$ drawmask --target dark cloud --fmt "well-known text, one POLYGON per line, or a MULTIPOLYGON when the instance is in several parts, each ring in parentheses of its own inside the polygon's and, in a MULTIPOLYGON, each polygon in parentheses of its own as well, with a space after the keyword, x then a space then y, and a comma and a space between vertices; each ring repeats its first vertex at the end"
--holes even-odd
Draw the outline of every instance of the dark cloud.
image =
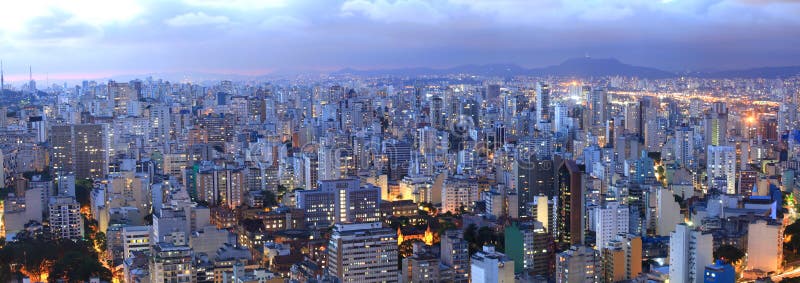
POLYGON ((697 1, 614 0, 602 1, 424 0, 260 1, 242 0, 232 1, 193 0, 185 2, 167 1, 136 2, 141 11, 124 21, 99 21, 87 13, 79 15, 70 9, 53 9, 48 13, 28 19, 22 29, 0 28, 0 53, 10 65, 34 65, 36 69, 56 73, 212 72, 218 71, 250 73, 282 69, 300 70, 304 69, 327 70, 346 67, 369 68, 416 66, 440 67, 477 63, 514 63, 530 67, 549 65, 587 53, 599 57, 614 57, 629 63, 675 70, 692 69, 723 69, 770 65, 800 64, 800 19, 796 17, 800 8, 796 1, 707 0, 697 1))

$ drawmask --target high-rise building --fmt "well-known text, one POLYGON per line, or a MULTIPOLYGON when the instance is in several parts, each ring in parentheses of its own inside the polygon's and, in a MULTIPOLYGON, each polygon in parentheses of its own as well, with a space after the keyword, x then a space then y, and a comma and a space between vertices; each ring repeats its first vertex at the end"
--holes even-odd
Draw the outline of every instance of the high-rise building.
POLYGON ((469 282, 470 276, 470 257, 469 253, 468 242, 463 239, 463 233, 461 230, 454 229, 450 230, 447 230, 441 238, 440 249, 441 259, 441 263, 450 268, 453 272, 453 282, 460 283, 469 282))
POLYGON ((558 168, 556 179, 557 199, 556 208, 554 236, 557 244, 562 247, 568 247, 572 245, 581 244, 583 240, 584 225, 583 210, 582 172, 574 160, 564 160, 558 168))
POLYGON ((724 102, 715 102, 710 110, 706 113, 704 121, 705 127, 705 140, 707 145, 718 146, 724 146, 727 142, 727 130, 728 110, 724 102))
POLYGON ((673 142, 674 148, 674 156, 675 164, 684 168, 693 169, 697 167, 697 162, 695 159, 694 136, 694 132, 692 128, 684 126, 676 129, 673 142))
POLYGON ((319 180, 319 189, 315 190, 297 191, 296 196, 296 203, 297 207, 305 210, 306 223, 321 227, 336 223, 349 223, 372 222, 380 220, 380 208, 381 196, 379 188, 371 185, 361 186, 359 179, 349 179, 327 180, 319 180))
POLYGON ((51 231, 55 237, 76 240, 81 240, 84 236, 84 231, 83 220, 80 211, 80 205, 73 197, 67 196, 49 197, 49 220, 51 231))
POLYGON ((198 199, 206 202, 210 205, 218 205, 233 209, 242 205, 247 191, 244 170, 241 168, 217 167, 205 168, 200 170, 196 177, 196 184, 198 199))
POLYGON ((381 222, 345 224, 336 224, 327 247, 327 269, 330 274, 335 276, 342 282, 392 282, 398 280, 398 256, 397 235, 394 229, 388 228, 383 228, 381 222))
POLYGON ((610 202, 605 205, 595 209, 596 231, 596 247, 602 256, 604 250, 610 242, 616 238, 618 234, 625 234, 629 233, 629 222, 630 212, 628 206, 621 204, 618 202, 610 202))
POLYGON ((107 124, 81 124, 79 125, 61 125, 53 126, 50 133, 50 139, 52 146, 52 151, 51 160, 54 171, 61 172, 74 173, 76 178, 81 179, 91 178, 96 179, 102 178, 108 173, 109 161, 109 150, 110 144, 107 124))
POLYGON ((128 259, 126 258, 132 257, 134 252, 149 252, 150 248, 150 238, 151 226, 124 226, 122 229, 123 251, 123 259, 128 259))
POLYGON ((196 274, 193 263, 193 252, 191 248, 185 245, 174 245, 170 243, 158 243, 153 246, 153 250, 149 262, 150 282, 196 282, 196 274))
POLYGON ((536 120, 537 124, 545 123, 551 121, 551 112, 550 105, 551 101, 550 92, 550 86, 547 84, 539 82, 536 87, 536 109, 537 113, 536 120))
POLYGON ((506 253, 515 263, 515 273, 519 274, 523 272, 546 276, 551 275, 554 267, 555 248, 552 239, 552 235, 546 229, 541 222, 533 221, 533 222, 514 224, 506 227, 504 232, 506 253))
POLYGON ((515 160, 514 175, 517 176, 516 181, 516 186, 519 197, 519 203, 520 211, 524 211, 529 202, 533 202, 535 197, 541 195, 550 196, 554 196, 555 168, 552 160, 537 160, 534 156, 530 159, 519 159, 515 160))
POLYGON ((586 246, 576 246, 571 247, 563 252, 557 254, 556 261, 556 283, 592 283, 600 281, 601 271, 599 256, 596 250, 586 246))
POLYGON ((418 241, 413 244, 413 251, 412 255, 403 259, 402 264, 402 278, 401 282, 428 282, 432 283, 439 282, 452 282, 453 273, 448 267, 440 265, 440 258, 428 250, 426 244, 418 241))
POLYGON ((736 194, 736 167, 737 161, 735 148, 732 146, 717 146, 709 145, 707 152, 707 167, 708 189, 716 188, 723 193, 732 194, 736 194))
POLYGON ((601 249, 603 270, 602 282, 617 282, 634 279, 642 272, 642 241, 640 237, 632 235, 620 234, 609 242, 601 249))
POLYGON ((669 253, 669 274, 670 282, 685 283, 702 283, 704 279, 704 271, 706 266, 712 263, 713 257, 713 236, 709 233, 705 233, 685 223, 681 223, 676 226, 675 230, 670 234, 669 253))
POLYGON ((764 272, 776 272, 781 270, 783 259, 784 228, 782 224, 777 222, 768 222, 764 220, 759 220, 748 224, 747 257, 747 261, 746 270, 758 270, 764 272))
POLYGON ((514 274, 515 262, 505 254, 495 251, 494 246, 484 246, 482 250, 471 256, 471 282, 486 282, 509 283, 515 282, 514 274))
POLYGON ((479 190, 477 182, 461 175, 449 177, 445 180, 441 192, 442 208, 443 212, 450 212, 457 213, 462 208, 470 208, 474 202, 479 200, 479 190))

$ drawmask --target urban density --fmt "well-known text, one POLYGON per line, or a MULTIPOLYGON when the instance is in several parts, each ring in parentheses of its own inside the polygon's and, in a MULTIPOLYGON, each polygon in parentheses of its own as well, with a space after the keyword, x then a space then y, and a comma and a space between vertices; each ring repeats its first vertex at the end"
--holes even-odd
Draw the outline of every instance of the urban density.
MULTIPOLYGON (((677 283, 800 282, 800 67, 710 68, 695 71, 638 67, 624 60, 586 54, 551 58, 555 65, 531 69, 512 64, 462 65, 404 68, 378 60, 372 68, 353 69, 349 66, 269 75, 185 75, 156 74, 96 76, 85 72, 88 65, 75 64, 74 76, 42 74, 48 63, 13 56, 21 51, 1 48, 0 94, 0 282, 70 282, 359 283, 382 282, 436 283, 529 282, 582 283, 598 282, 677 283)), ((347 1, 346 20, 367 13, 391 20, 396 1, 347 1)), ((185 26, 197 19, 235 26, 236 17, 212 16, 212 9, 165 21, 167 26, 185 26)), ((409 27, 453 21, 432 13, 418 15, 436 21, 408 23, 409 27)), ((390 28, 400 19, 373 26, 350 27, 353 31, 390 28)), ((47 32, 78 32, 63 24, 47 32)), ((204 45, 184 45, 188 55, 204 45)), ((466 24, 452 32, 466 38, 466 24)), ((108 60, 107 65, 129 66, 120 61, 108 60)), ((205 26, 204 37, 217 31, 205 26)))

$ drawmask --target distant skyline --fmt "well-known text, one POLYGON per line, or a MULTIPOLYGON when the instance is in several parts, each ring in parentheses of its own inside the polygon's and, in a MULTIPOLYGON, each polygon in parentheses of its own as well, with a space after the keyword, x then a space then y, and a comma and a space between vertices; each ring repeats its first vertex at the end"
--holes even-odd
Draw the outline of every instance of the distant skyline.
POLYGON ((412 67, 443 68, 467 64, 511 63, 526 67, 542 67, 587 54, 597 58, 614 57, 625 63, 673 71, 742 69, 753 67, 800 65, 800 1, 782 0, 704 0, 692 1, 670 0, 599 0, 577 1, 555 0, 526 1, 504 0, 350 0, 328 1, 286 0, 186 0, 180 1, 86 0, 64 1, 33 0, 4 3, 0 10, 0 58, 4 62, 6 80, 16 85, 28 80, 28 65, 33 67, 34 80, 56 82, 156 73, 193 73, 261 75, 284 71, 331 71, 344 68, 381 69, 412 67))

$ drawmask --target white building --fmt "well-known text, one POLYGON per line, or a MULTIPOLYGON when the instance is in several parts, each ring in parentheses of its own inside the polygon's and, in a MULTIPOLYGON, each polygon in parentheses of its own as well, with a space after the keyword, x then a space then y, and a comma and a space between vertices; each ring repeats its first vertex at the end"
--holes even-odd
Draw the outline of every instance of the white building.
POLYGON ((51 231, 55 237, 75 240, 79 240, 83 238, 84 234, 83 220, 80 213, 80 204, 72 197, 60 197, 51 197, 49 204, 49 220, 51 231))
POLYGON ((602 255, 602 250, 619 234, 629 234, 629 209, 627 205, 622 205, 617 202, 609 202, 603 207, 596 207, 596 248, 600 250, 602 255))
POLYGON ((724 180, 726 187, 724 188, 720 188, 724 193, 731 194, 736 194, 736 151, 734 147, 730 146, 715 146, 712 145, 708 146, 707 169, 708 187, 712 188, 714 183, 724 180))
POLYGON ((759 220, 749 224, 748 228, 747 259, 747 263, 746 270, 759 270, 765 272, 775 272, 781 270, 783 238, 783 233, 784 227, 779 223, 769 223, 764 220, 759 220))
POLYGON ((655 218, 656 226, 656 234, 660 236, 669 236, 671 232, 675 229, 676 225, 683 221, 683 216, 680 212, 680 205, 676 202, 672 190, 665 188, 659 188, 656 197, 657 198, 656 219, 655 218))
POLYGON ((495 251, 494 246, 484 246, 482 251, 475 253, 471 258, 471 282, 487 282, 510 283, 514 283, 514 261, 512 260, 504 254, 495 251))
POLYGON ((394 229, 388 228, 383 228, 381 222, 373 222, 369 223, 349 224, 336 224, 327 247, 328 258, 327 267, 328 272, 338 278, 343 282, 357 282, 361 283, 378 282, 390 282, 398 280, 398 254, 397 235, 394 229))
POLYGON ((600 265, 598 252, 590 247, 582 246, 573 246, 569 249, 556 255, 556 283, 590 283, 599 282, 602 271, 600 265))
POLYGON ((703 274, 705 267, 713 262, 713 238, 711 234, 706 234, 684 223, 679 223, 670 235, 669 270, 669 276, 670 282, 677 283, 700 283, 704 282, 703 274))
POLYGON ((122 228, 123 247, 124 251, 123 258, 124 259, 131 257, 133 252, 143 252, 149 251, 150 247, 150 236, 151 226, 126 226, 122 228))

